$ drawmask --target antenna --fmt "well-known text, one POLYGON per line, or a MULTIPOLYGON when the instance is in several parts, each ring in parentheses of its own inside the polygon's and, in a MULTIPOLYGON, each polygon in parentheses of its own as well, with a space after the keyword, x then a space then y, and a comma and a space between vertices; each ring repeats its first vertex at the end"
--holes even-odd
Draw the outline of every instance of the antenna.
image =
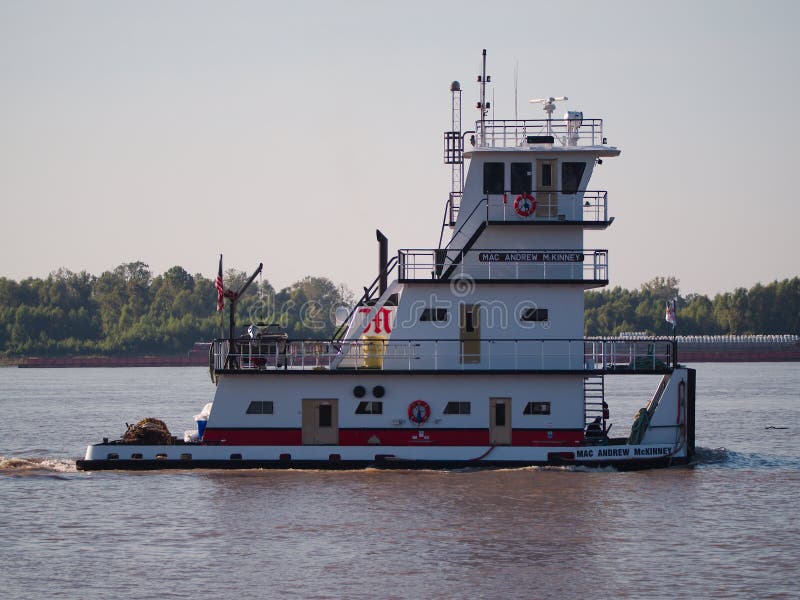
POLYGON ((482 74, 478 76, 478 81, 480 85, 480 99, 476 106, 480 111, 480 138, 479 142, 481 146, 485 145, 485 121, 486 115, 492 103, 486 103, 486 83, 491 81, 491 76, 486 76, 486 49, 482 49, 482 74))
POLYGON ((514 96, 515 120, 518 120, 518 70, 519 62, 517 59, 515 63, 514 76, 514 96))
POLYGON ((566 101, 569 97, 551 97, 547 98, 530 99, 530 103, 541 103, 543 109, 547 114, 547 131, 549 135, 551 132, 551 124, 552 114, 555 110, 556 107, 555 102, 566 101))

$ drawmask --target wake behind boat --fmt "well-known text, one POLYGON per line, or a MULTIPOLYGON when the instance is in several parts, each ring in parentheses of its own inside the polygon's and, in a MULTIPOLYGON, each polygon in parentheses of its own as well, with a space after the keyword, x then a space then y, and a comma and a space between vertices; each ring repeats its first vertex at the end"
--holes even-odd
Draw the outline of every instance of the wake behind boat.
POLYGON ((484 50, 478 106, 480 117, 471 131, 461 131, 461 86, 451 83, 452 127, 444 135, 444 161, 450 167, 451 191, 446 202, 439 245, 429 249, 402 249, 389 260, 387 239, 379 231, 379 274, 350 312, 332 340, 294 340, 278 329, 251 327, 248 335, 235 335, 235 294, 228 294, 231 320, 229 337, 212 342, 210 364, 215 398, 196 418, 199 429, 178 440, 153 418, 139 423, 121 439, 89 445, 78 469, 248 468, 477 467, 544 465, 608 465, 628 469, 689 463, 694 452, 695 371, 678 365, 676 341, 666 338, 584 338, 584 290, 609 284, 608 250, 583 247, 584 230, 604 230, 612 224, 606 191, 588 189, 594 167, 621 152, 607 143, 602 120, 584 118, 581 111, 568 111, 561 120, 551 118, 561 97, 540 99, 546 119, 489 120, 486 98, 486 54, 484 50), (611 429, 604 377, 642 375, 663 375, 652 397, 644 400, 633 422, 611 429))

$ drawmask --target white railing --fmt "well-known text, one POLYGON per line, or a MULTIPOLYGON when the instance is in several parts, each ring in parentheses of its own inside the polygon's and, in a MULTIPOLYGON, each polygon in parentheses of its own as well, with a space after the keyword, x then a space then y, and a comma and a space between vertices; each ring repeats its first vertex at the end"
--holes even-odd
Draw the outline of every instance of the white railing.
POLYGON ((582 190, 572 193, 568 193, 558 190, 544 193, 553 200, 553 210, 534 211, 534 213, 526 217, 517 213, 514 207, 515 200, 517 195, 510 192, 500 195, 493 195, 483 200, 486 204, 487 216, 487 221, 494 221, 522 223, 567 222, 608 223, 608 214, 607 191, 601 190, 582 190))
POLYGON ((468 342, 449 339, 378 340, 374 339, 341 341, 297 340, 280 344, 258 345, 251 340, 244 338, 235 340, 215 340, 214 345, 214 370, 224 372, 259 371, 387 370, 394 371, 468 371, 493 370, 516 371, 569 371, 662 373, 674 368, 674 343, 669 339, 655 339, 623 340, 617 339, 487 339, 468 342))
POLYGON ((488 120, 476 122, 475 143, 477 147, 490 148, 523 147, 529 145, 529 138, 540 138, 544 136, 553 136, 553 145, 560 146, 596 146, 604 144, 602 119, 587 119, 583 118, 579 126, 577 121, 564 119, 514 120, 488 120))
POLYGON ((527 281, 608 282, 608 250, 587 249, 581 250, 551 249, 475 249, 465 250, 402 249, 398 251, 399 261, 399 277, 401 281, 442 280, 446 274, 447 279, 466 278, 478 281, 522 280, 527 281))

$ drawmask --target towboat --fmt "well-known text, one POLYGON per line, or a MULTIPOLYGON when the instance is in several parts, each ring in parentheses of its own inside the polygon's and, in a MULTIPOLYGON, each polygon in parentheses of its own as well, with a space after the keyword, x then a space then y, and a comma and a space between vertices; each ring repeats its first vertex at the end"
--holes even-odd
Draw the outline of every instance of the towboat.
POLYGON ((451 180, 438 247, 401 249, 389 259, 387 238, 378 230, 379 272, 330 340, 291 339, 279 331, 252 327, 247 335, 237 335, 234 323, 236 294, 229 294, 231 325, 228 337, 212 341, 209 370, 217 392, 196 418, 197 426, 180 440, 151 418, 122 438, 89 445, 78 469, 253 468, 438 468, 552 466, 612 466, 621 470, 688 464, 694 455, 695 370, 679 365, 675 340, 668 337, 587 338, 584 334, 584 291, 609 284, 608 250, 584 247, 584 231, 610 228, 608 193, 588 186, 595 167, 621 151, 608 144, 602 121, 569 109, 562 119, 552 117, 557 105, 568 98, 539 98, 545 119, 489 120, 485 49, 479 81, 478 119, 471 130, 461 131, 461 84, 451 83, 452 124, 444 134, 443 155, 451 180), (615 399, 606 396, 605 377, 662 376, 652 396, 644 399, 632 422, 611 426, 610 409, 615 399))

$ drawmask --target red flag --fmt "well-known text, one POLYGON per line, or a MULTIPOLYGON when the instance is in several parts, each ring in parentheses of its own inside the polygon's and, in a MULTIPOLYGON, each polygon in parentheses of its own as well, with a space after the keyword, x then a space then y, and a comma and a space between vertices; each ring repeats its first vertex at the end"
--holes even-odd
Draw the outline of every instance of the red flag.
POLYGON ((222 255, 220 255, 218 273, 215 281, 214 286, 217 291, 217 311, 224 311, 224 289, 223 285, 222 264, 222 255))

